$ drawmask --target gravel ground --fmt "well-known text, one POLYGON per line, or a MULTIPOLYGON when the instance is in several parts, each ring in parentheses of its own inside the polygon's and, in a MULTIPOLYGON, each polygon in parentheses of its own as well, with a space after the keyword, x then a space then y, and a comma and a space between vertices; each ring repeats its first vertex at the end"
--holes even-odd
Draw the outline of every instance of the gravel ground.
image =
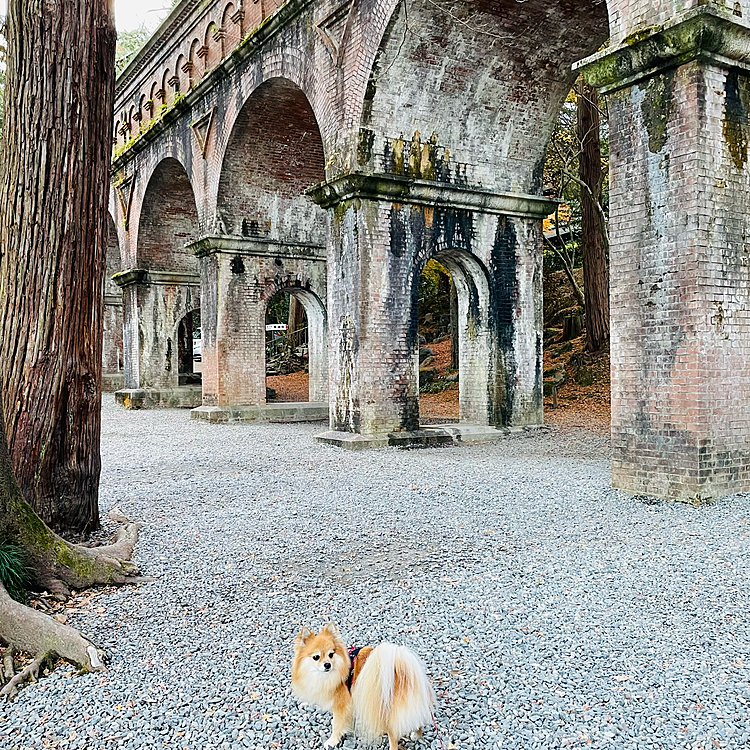
MULTIPOLYGON (((330 719, 290 697, 288 675, 292 640, 299 627, 337 620, 346 639, 361 646, 386 638, 411 645, 425 660, 438 694, 437 721, 447 748, 744 748, 750 743, 750 631, 750 496, 735 496, 710 507, 641 503, 608 487, 608 451, 605 439, 579 429, 513 437, 491 446, 352 454, 311 442, 320 425, 208 425, 189 421, 188 411, 121 412, 108 396, 104 408, 101 510, 117 506, 145 523, 135 559, 157 582, 105 592, 68 620, 107 648, 112 661, 107 673, 75 676, 62 667, 0 709, 0 745, 4 748, 320 748, 330 729, 330 719)), ((434 728, 426 728, 424 741, 403 743, 408 750, 440 747, 434 728)))

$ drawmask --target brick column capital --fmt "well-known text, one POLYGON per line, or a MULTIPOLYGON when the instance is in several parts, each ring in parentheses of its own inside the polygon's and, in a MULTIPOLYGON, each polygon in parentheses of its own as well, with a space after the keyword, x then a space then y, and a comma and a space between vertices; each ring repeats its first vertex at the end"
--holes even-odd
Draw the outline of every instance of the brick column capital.
POLYGON ((142 285, 146 286, 155 285, 190 285, 199 286, 200 282, 200 275, 187 272, 167 271, 159 271, 137 268, 120 271, 111 278, 119 287, 123 288, 134 285, 142 285))
POLYGON ((583 74, 592 86, 604 93, 611 93, 658 74, 664 70, 676 67, 697 59, 714 62, 724 66, 738 67, 750 71, 750 24, 726 11, 710 6, 700 6, 677 15, 667 23, 636 30, 615 47, 606 49, 575 64, 574 69, 583 74))
POLYGON ((447 183, 389 174, 365 174, 357 172, 340 176, 310 188, 307 192, 311 199, 326 209, 355 198, 437 207, 447 207, 494 214, 532 218, 544 218, 555 210, 556 202, 533 195, 494 192, 447 183))

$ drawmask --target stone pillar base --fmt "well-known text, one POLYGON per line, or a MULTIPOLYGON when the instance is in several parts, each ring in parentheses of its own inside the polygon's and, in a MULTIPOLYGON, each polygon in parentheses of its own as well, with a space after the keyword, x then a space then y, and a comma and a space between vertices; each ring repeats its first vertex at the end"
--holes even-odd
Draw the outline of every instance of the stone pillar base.
POLYGON ((329 405, 324 402, 283 402, 270 404, 230 406, 200 406, 191 410, 191 419, 213 423, 242 422, 277 422, 281 423, 294 422, 327 421, 329 417, 329 405))
POLYGON ((369 435, 340 431, 328 431, 313 437, 316 442, 354 451, 387 447, 410 448, 451 446, 470 443, 485 443, 499 441, 513 434, 526 433, 547 429, 544 425, 516 427, 502 427, 482 425, 445 424, 425 426, 417 430, 397 432, 380 435, 369 435))
POLYGON ((125 408, 134 409, 165 407, 176 408, 192 408, 200 404, 202 400, 202 391, 200 386, 181 386, 170 389, 122 389, 115 392, 115 399, 117 403, 125 408))

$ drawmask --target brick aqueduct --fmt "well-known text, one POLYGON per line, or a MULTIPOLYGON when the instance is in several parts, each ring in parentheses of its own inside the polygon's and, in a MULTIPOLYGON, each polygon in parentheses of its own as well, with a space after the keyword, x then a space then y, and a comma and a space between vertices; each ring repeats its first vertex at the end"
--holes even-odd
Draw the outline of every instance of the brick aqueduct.
POLYGON ((125 403, 196 405, 194 416, 216 421, 251 414, 265 403, 264 321, 267 302, 283 289, 300 299, 311 327, 310 402, 330 403, 330 442, 355 447, 419 439, 416 306, 418 281, 426 260, 436 257, 450 269, 459 294, 460 432, 466 438, 491 428, 542 424, 542 220, 552 206, 540 196, 544 152, 559 106, 580 70, 609 98, 611 145, 612 465, 614 485, 636 493, 699 501, 750 488, 750 235, 748 229, 750 119, 750 1, 703 0, 183 0, 118 79, 111 198, 110 269, 115 275, 107 290, 106 372, 115 374, 122 359, 125 403), (179 380, 191 312, 200 308, 203 342, 202 391, 179 380))

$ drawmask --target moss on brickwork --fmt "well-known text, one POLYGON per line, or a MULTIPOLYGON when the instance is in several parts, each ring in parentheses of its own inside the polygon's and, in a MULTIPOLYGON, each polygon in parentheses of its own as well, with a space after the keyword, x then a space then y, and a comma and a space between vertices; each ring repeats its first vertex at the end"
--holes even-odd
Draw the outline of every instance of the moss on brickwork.
POLYGON ((644 125, 649 136, 648 141, 649 150, 653 153, 659 153, 666 144, 668 137, 668 128, 673 108, 673 81, 674 75, 671 71, 656 76, 640 86, 641 90, 645 89, 645 97, 641 105, 641 109, 644 125))
POLYGON ((642 27, 632 32, 623 39, 623 44, 630 46, 650 37, 655 34, 660 32, 664 27, 661 25, 651 25, 653 26, 642 27))
POLYGON ((750 98, 749 86, 747 77, 739 75, 737 71, 730 71, 727 76, 725 87, 725 109, 722 127, 723 136, 727 144, 734 164, 738 170, 742 170, 748 161, 748 144, 750 140, 749 102, 750 98))

